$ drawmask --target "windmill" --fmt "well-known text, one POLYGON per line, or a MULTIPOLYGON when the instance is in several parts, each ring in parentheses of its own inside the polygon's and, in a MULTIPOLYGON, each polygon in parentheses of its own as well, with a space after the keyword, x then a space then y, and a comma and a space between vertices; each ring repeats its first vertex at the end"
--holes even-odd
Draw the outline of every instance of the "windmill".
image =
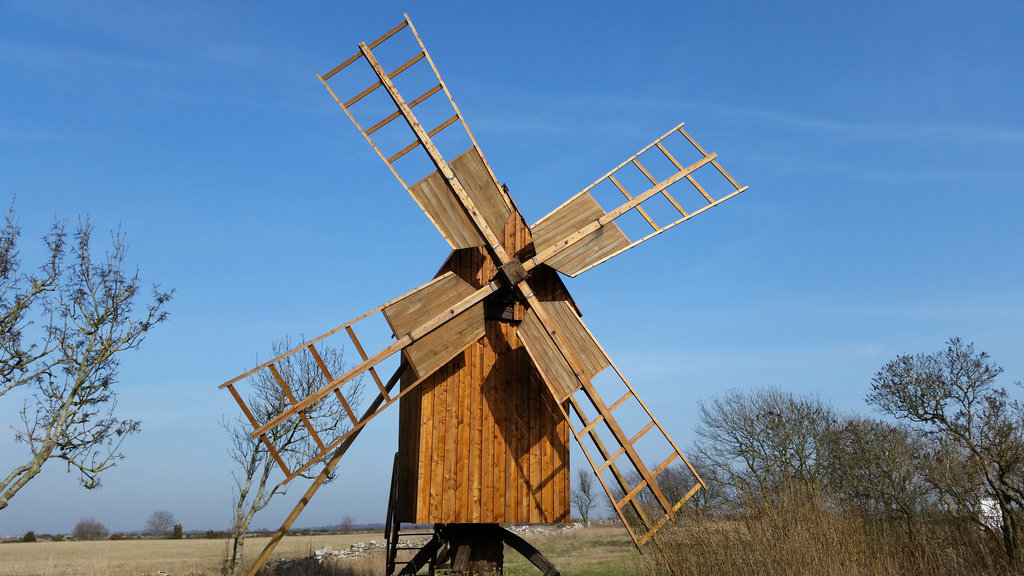
POLYGON ((434 525, 431 538, 402 569, 403 574, 442 564, 457 572, 501 569, 502 542, 511 545, 549 575, 558 572, 525 541, 497 525, 505 523, 559 523, 570 521, 569 436, 575 438, 636 547, 641 548, 704 483, 585 325, 560 275, 575 276, 746 190, 679 124, 530 226, 495 176, 408 16, 403 22, 318 78, 452 248, 435 279, 221 385, 233 395, 252 427, 251 437, 262 440, 289 481, 325 461, 322 471, 254 565, 255 573, 368 422, 399 402, 399 439, 387 515, 387 574, 395 573, 402 524, 434 525), (248 408, 238 388, 259 371, 269 371, 292 403, 286 411, 260 419, 248 408), (291 470, 279 456, 267 433, 288 420, 302 425, 320 449, 317 455, 291 470), (309 354, 323 372, 324 386, 302 399, 274 366, 293 354, 309 354), (348 430, 324 437, 304 418, 305 410, 324 402, 337 402, 350 419, 348 430), (331 374, 316 348, 337 339, 347 340, 361 360, 343 374, 331 374), (346 385, 368 374, 379 395, 360 416, 346 399, 346 385), (685 485, 660 486, 657 477, 670 468, 684 472, 685 485))

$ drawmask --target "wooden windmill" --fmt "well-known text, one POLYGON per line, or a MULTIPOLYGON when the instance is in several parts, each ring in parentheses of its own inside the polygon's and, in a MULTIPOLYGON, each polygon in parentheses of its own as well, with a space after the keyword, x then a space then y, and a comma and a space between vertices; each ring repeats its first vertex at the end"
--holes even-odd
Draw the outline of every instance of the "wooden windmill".
POLYGON ((531 226, 527 224, 505 187, 498 182, 408 17, 402 23, 318 78, 453 249, 434 280, 220 386, 230 391, 252 424, 252 437, 262 439, 290 481, 320 461, 327 465, 254 566, 257 570, 367 422, 400 400, 399 443, 388 513, 388 575, 396 569, 397 540, 401 523, 434 524, 433 538, 402 570, 411 574, 425 564, 442 563, 457 571, 501 568, 501 542, 513 545, 549 573, 557 573, 522 540, 496 526, 502 523, 557 523, 570 521, 570 436, 574 436, 638 549, 704 483, 588 330, 558 273, 575 276, 745 190, 679 124, 531 226), (292 401, 288 410, 261 420, 250 411, 237 387, 259 371, 268 370, 292 401), (319 455, 292 470, 279 458, 267 432, 289 420, 302 423, 319 448, 319 455), (292 354, 310 354, 323 371, 325 385, 306 398, 296 398, 275 365, 292 354), (352 422, 345 432, 324 438, 303 417, 308 408, 323 402, 339 402, 352 422), (344 374, 331 374, 316 349, 333 338, 347 340, 361 360, 344 374), (346 384, 368 373, 379 394, 363 415, 357 415, 346 399, 346 384), (376 321, 393 339, 368 350, 369 338, 355 334, 376 321), (660 486, 657 477, 670 468, 685 472, 686 485, 660 486), (629 410, 630 419, 617 419, 614 414, 629 410))

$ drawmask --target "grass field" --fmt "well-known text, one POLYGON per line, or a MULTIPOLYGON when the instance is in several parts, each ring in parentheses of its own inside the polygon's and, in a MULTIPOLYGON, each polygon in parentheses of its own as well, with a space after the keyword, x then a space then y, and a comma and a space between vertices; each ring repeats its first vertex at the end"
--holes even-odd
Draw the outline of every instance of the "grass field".
MULTIPOLYGON (((0 574, 7 576, 138 576, 164 571, 170 576, 217 575, 228 552, 229 540, 186 539, 182 540, 125 540, 115 541, 8 543, 0 544, 0 574)), ((564 576, 616 576, 636 573, 634 564, 638 556, 623 528, 601 526, 550 535, 524 535, 526 539, 550 559, 564 576)), ((344 535, 287 536, 275 550, 274 558, 305 558, 317 549, 327 547, 333 550, 345 550, 353 543, 371 540, 382 541, 382 534, 376 532, 344 535)), ((383 553, 377 553, 361 559, 339 561, 337 573, 370 576, 383 575, 383 553)), ((538 574, 537 570, 514 551, 506 550, 506 573, 518 576, 538 574)), ((248 538, 246 542, 246 558, 251 561, 265 546, 267 538, 248 538)))

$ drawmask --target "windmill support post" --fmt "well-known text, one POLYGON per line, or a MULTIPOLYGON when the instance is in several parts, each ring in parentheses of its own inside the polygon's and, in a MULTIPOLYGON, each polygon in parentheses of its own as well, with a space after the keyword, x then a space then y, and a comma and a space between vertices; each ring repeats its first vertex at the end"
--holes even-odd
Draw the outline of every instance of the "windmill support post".
POLYGON ((543 576, 561 576, 556 567, 533 546, 521 537, 497 524, 439 524, 434 527, 434 535, 406 565, 398 572, 398 576, 412 576, 428 564, 442 564, 448 567, 452 576, 473 576, 502 574, 504 559, 504 546, 507 545, 532 563, 543 576))

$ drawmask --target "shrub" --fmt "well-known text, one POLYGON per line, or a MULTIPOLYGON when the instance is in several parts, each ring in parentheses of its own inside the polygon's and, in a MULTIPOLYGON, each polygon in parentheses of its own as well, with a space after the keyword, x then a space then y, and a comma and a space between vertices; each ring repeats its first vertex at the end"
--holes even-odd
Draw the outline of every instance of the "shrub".
POLYGON ((171 539, 183 539, 183 530, 182 525, 179 523, 173 526, 172 532, 171 539))
POLYGON ((78 522, 74 528, 72 535, 76 540, 98 540, 106 538, 108 531, 104 525, 93 518, 84 518, 78 522))
POLYGON ((36 542, 37 539, 34 531, 27 531, 20 541, 24 542, 36 542))
POLYGON ((108 538, 108 540, 112 541, 116 541, 123 540, 124 536, 120 534, 114 533, 116 534, 111 534, 108 538))

